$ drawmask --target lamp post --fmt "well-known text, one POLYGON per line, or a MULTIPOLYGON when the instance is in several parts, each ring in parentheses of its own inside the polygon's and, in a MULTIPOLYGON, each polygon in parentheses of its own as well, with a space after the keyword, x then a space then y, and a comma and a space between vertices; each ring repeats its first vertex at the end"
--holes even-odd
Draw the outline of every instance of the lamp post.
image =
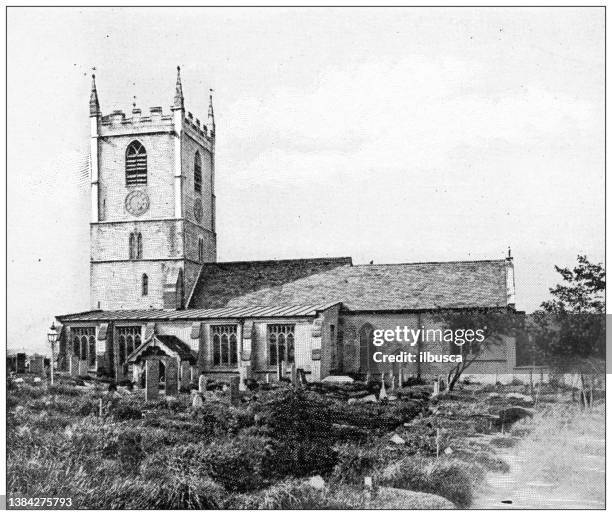
POLYGON ((50 374, 50 384, 53 385, 54 381, 54 351, 55 343, 58 338, 58 333, 54 323, 54 321, 51 326, 47 335, 51 348, 50 374))

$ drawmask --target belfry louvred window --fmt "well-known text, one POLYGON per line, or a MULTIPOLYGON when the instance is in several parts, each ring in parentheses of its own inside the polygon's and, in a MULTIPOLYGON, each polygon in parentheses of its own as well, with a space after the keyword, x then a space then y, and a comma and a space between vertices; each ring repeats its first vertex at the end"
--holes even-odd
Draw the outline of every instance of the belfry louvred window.
POLYGON ((139 141, 134 141, 128 145, 126 152, 126 185, 130 186, 135 185, 147 185, 147 155, 144 147, 139 141))
POLYGON ((194 188, 196 192, 201 192, 202 186, 202 171, 201 158, 200 153, 196 150, 194 161, 194 188))

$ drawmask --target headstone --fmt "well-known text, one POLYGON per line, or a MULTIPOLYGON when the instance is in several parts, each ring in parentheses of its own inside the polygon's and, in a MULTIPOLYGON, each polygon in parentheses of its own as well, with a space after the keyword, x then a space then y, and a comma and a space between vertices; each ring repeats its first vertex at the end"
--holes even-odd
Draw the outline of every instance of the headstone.
POLYGON ((247 379, 247 368, 243 366, 239 367, 239 390, 242 391, 246 391, 247 389, 246 381, 247 379))
POLYGON ((292 363, 291 366, 291 382, 293 386, 297 385, 297 372, 295 363, 292 363))
POLYGON ((71 355, 70 358, 70 376, 75 377, 79 375, 79 359, 76 355, 71 355))
POLYGON ((240 377, 233 376, 230 381, 230 402, 232 406, 239 406, 241 398, 240 391, 240 377))
POLYGON ((86 360, 81 360, 80 359, 78 368, 79 366, 78 372, 79 376, 87 376, 88 374, 88 361, 86 360))
POLYGON ((182 389, 188 389, 190 384, 191 378, 190 365, 188 361, 182 361, 180 365, 180 385, 182 389))
POLYGON ((165 387, 165 392, 166 396, 176 396, 178 393, 178 365, 176 359, 170 358, 166 364, 165 387))
POLYGON ((285 363, 284 361, 280 361, 277 368, 277 381, 280 382, 283 376, 285 369, 285 363))
POLYGON ((206 391, 207 380, 204 374, 200 374, 198 382, 198 389, 201 394, 204 394, 206 391))
POLYGON ((32 373, 37 374, 41 374, 43 371, 43 357, 41 356, 35 356, 30 358, 29 372, 32 373))
POLYGON ((433 384, 433 396, 437 396, 439 393, 439 383, 438 381, 434 381, 433 384))
POLYGON ((145 401, 155 400, 158 399, 159 391, 159 358, 155 357, 146 358, 145 368, 146 374, 146 380, 145 401))
POLYGON ((400 368, 399 370, 398 383, 398 387, 401 389, 403 386, 403 378, 404 372, 403 368, 400 368))
POLYGON ((391 380, 391 385, 390 390, 393 391, 395 390, 395 376, 392 375, 391 380))
POLYGON ((381 384, 381 387, 379 395, 379 400, 383 400, 387 399, 386 386, 385 388, 384 377, 383 380, 381 384))
POLYGON ((23 373, 25 373, 26 361, 26 354, 24 353, 17 353, 16 358, 16 371, 18 374, 23 373))
POLYGON ((300 368, 300 369, 297 370, 298 375, 300 384, 304 387, 307 386, 308 382, 305 370, 300 368))

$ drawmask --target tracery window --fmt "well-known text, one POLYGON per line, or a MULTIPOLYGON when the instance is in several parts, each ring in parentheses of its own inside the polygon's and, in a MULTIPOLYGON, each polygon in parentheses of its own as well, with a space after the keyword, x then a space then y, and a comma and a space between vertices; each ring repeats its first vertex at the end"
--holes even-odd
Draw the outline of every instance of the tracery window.
POLYGON ((72 334, 73 352, 80 360, 87 360, 90 367, 95 367, 96 360, 95 339, 95 327, 76 327, 71 329, 72 334))
POLYGON ((118 359, 119 365, 123 365, 129 356, 141 343, 141 326, 125 326, 116 328, 118 348, 118 359))
POLYGON ((273 324, 268 326, 269 365, 277 365, 284 361, 287 363, 294 363, 294 358, 295 348, 294 344, 295 328, 295 324, 273 324))
POLYGON ((125 163, 126 173, 126 185, 130 186, 137 185, 147 185, 147 156, 145 147, 139 141, 133 141, 128 145, 126 152, 126 159, 125 163))
POLYGON ((211 327, 211 336, 213 352, 213 365, 218 366, 236 366, 238 362, 238 352, 237 329, 237 325, 215 325, 211 327))

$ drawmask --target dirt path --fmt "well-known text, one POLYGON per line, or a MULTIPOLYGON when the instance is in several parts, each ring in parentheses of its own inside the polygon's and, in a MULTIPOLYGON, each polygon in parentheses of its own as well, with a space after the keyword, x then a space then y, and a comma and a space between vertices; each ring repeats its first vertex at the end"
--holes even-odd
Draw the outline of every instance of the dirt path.
MULTIPOLYGON (((498 455, 510 465, 509 473, 488 473, 486 484, 477 492, 472 508, 483 509, 605 509, 604 487, 605 475, 605 440, 598 435, 580 434, 574 435, 570 445, 566 444, 567 436, 559 437, 565 430, 555 434, 551 424, 548 428, 550 436, 548 440, 529 436, 514 448, 498 449, 498 455)), ((533 424, 541 424, 547 419, 541 419, 533 424)))

